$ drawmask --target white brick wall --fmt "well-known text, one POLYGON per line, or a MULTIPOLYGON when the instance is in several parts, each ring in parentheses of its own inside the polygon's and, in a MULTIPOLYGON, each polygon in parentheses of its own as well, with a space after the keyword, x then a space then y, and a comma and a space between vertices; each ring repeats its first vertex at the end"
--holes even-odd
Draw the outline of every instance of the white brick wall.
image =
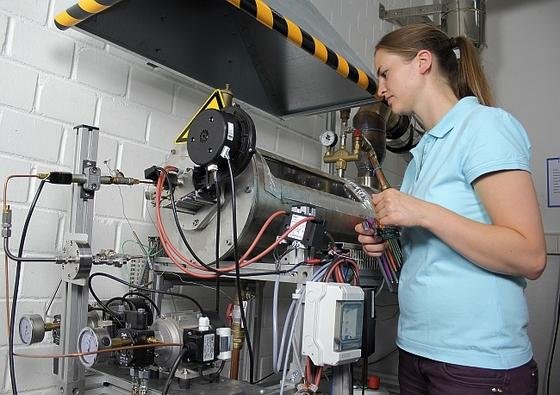
POLYGON ((38 72, 14 63, 4 58, 0 59, 0 74, 2 77, 2 89, 0 89, 0 103, 10 106, 20 108, 26 110, 31 110, 33 103, 37 84, 38 72))
MULTIPOLYGON (((142 58, 74 30, 58 31, 52 21, 54 14, 77 2, 72 0, 0 0, 0 174, 0 183, 10 174, 72 169, 75 140, 74 125, 91 124, 100 127, 98 163, 104 174, 109 174, 104 159, 112 169, 119 168, 128 176, 142 177, 144 168, 155 163, 163 163, 175 138, 210 92, 190 80, 158 69, 152 70, 142 58)), ((93 226, 93 248, 120 248, 122 241, 133 239, 129 223, 124 219, 123 208, 131 224, 142 239, 154 233, 154 227, 147 213, 143 197, 144 187, 120 187, 103 187, 95 200, 96 216, 93 226)), ((253 108, 247 107, 256 124, 258 146, 317 167, 321 165, 321 148, 315 141, 325 124, 322 116, 281 120, 253 108)), ((64 226, 68 220, 66 210, 71 193, 68 186, 46 185, 35 212, 27 243, 27 254, 51 254, 61 247, 64 226)), ((368 64, 371 56, 372 28, 377 25, 377 1, 351 1, 351 9, 345 9, 338 0, 315 2, 368 64)), ((60 277, 58 269, 50 264, 24 264, 18 316, 25 312, 41 312, 60 277)), ((26 394, 56 394, 56 376, 51 375, 51 360, 17 359, 19 390, 26 394)), ((16 249, 21 226, 38 183, 34 180, 18 179, 10 184, 9 199, 14 210, 15 227, 11 250, 16 249)), ((6 363, 5 325, 0 325, 0 394, 9 393, 9 379, 6 363)), ((122 286, 106 281, 97 281, 95 285, 101 296, 112 296, 122 292, 122 286)), ((55 351, 48 343, 35 346, 37 353, 47 353, 55 351)), ((95 268, 125 277, 126 269, 110 268, 95 268)), ((126 252, 139 253, 139 248, 130 242, 125 248, 126 252)), ((5 317, 3 291, 0 295, 0 316, 5 317)), ((17 351, 28 352, 28 348, 19 346, 17 351)), ((10 269, 10 279, 14 278, 13 265, 10 269)), ((0 280, 2 284, 4 275, 1 269, 0 280)))
POLYGON ((73 63, 74 51, 74 41, 68 38, 61 32, 55 32, 39 26, 35 24, 22 21, 16 21, 14 31, 13 41, 11 45, 11 55, 15 59, 43 70, 65 77, 69 77, 73 63))

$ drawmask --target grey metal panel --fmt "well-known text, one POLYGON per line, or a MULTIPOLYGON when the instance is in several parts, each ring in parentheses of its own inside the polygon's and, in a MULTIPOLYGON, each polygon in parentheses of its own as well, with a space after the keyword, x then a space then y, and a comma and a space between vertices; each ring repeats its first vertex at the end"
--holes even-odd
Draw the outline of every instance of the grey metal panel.
MULTIPOLYGON (((215 88, 223 88, 226 83, 230 84, 237 98, 274 115, 281 116, 300 113, 324 112, 328 110, 358 105, 371 100, 371 95, 354 83, 340 75, 336 71, 288 41, 283 35, 262 25, 250 16, 223 0, 170 0, 166 1, 140 0, 124 0, 116 5, 80 23, 78 28, 147 58, 153 62, 215 88)), ((368 70, 338 34, 307 0, 285 2, 272 2, 271 6, 325 43, 356 66, 368 70)))

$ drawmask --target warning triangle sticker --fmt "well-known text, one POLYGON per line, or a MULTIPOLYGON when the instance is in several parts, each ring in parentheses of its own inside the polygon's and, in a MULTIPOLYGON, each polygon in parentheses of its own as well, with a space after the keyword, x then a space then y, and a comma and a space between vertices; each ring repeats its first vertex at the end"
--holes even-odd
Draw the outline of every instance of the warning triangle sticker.
POLYGON ((191 125, 195 117, 199 115, 203 111, 207 109, 215 109, 220 110, 225 107, 224 100, 220 89, 216 89, 209 97, 206 101, 197 111, 192 117, 182 131, 175 141, 175 144, 182 144, 188 142, 188 133, 191 125))

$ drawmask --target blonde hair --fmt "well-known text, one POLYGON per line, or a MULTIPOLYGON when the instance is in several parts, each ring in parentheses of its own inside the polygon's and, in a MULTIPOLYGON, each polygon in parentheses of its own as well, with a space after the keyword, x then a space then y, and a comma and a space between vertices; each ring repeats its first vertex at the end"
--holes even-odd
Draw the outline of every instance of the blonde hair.
POLYGON ((375 47, 375 51, 382 49, 401 56, 408 61, 412 60, 420 50, 428 50, 433 54, 444 76, 459 99, 467 96, 476 96, 481 104, 489 106, 495 104, 486 78, 482 69, 476 49, 468 38, 461 36, 450 38, 441 30, 428 24, 411 24, 398 29, 385 35, 375 47), (459 58, 455 55, 454 49, 459 49, 459 58))

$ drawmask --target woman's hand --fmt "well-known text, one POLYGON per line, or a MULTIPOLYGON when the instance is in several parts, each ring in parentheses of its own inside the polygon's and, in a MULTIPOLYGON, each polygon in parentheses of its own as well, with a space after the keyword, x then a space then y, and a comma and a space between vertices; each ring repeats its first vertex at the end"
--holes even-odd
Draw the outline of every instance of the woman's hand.
POLYGON ((374 257, 378 257, 382 255, 385 248, 385 244, 382 238, 374 235, 374 231, 370 229, 365 230, 361 222, 355 226, 355 230, 358 234, 358 240, 362 245, 363 251, 368 255, 374 257))
POLYGON ((426 226, 425 222, 426 202, 392 188, 389 188, 382 192, 372 195, 372 201, 374 206, 376 218, 380 225, 389 225, 401 227, 426 226))

